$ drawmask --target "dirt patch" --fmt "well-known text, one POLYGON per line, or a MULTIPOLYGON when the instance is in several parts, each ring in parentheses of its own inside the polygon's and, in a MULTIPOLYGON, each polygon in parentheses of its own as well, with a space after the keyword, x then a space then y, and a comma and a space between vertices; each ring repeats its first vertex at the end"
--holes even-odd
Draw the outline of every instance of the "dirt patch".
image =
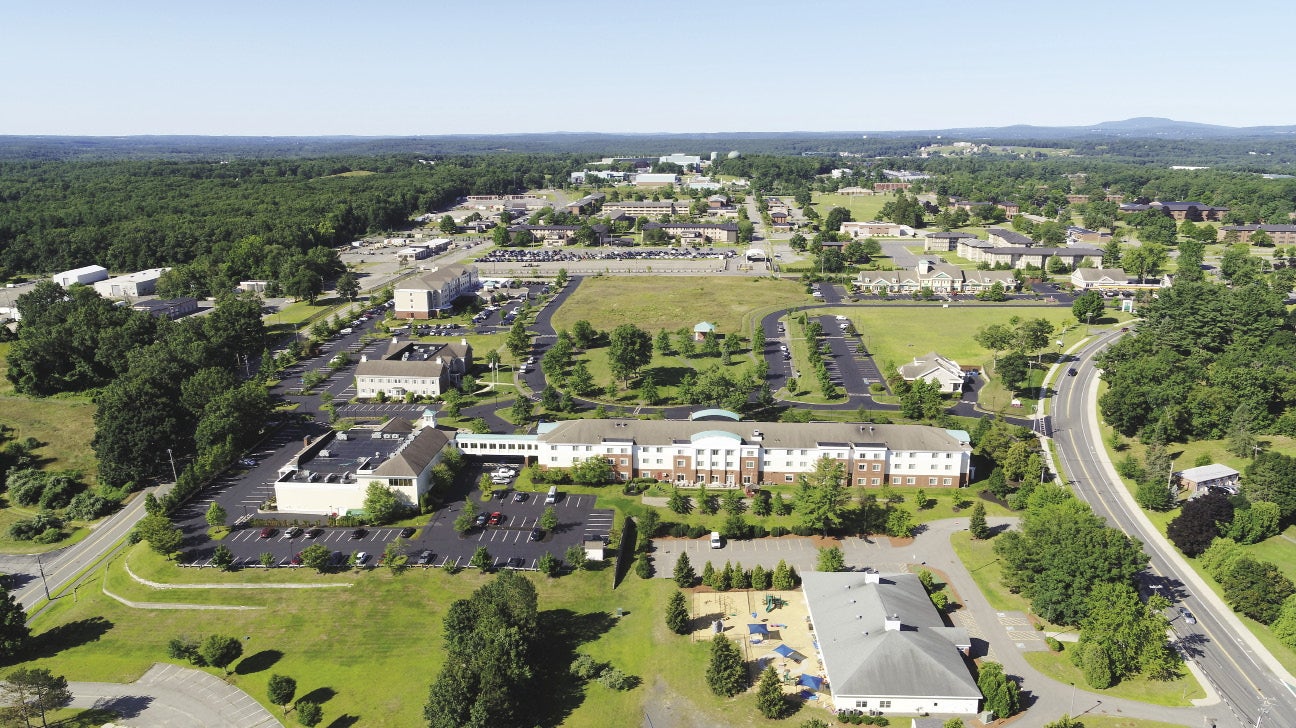
POLYGON ((892 548, 902 548, 911 546, 915 541, 914 537, 901 538, 895 537, 890 537, 889 541, 892 548))
POLYGON ((662 676, 658 675, 648 688, 644 703, 644 718, 640 725, 644 728, 726 728, 727 722, 714 720, 705 715, 698 706, 690 700, 671 689, 662 676))

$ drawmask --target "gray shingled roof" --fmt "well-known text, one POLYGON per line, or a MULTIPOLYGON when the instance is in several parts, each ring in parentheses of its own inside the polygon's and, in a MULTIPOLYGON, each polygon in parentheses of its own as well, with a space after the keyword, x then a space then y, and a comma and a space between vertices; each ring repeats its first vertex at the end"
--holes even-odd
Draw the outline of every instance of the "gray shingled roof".
POLYGON ((1001 228, 987 228, 987 234, 991 236, 997 237, 1012 245, 1029 246, 1033 245, 1035 241, 1029 237, 1018 232, 1001 228))
POLYGON ((450 441, 449 435, 432 427, 423 427, 417 435, 389 459, 373 471, 375 475, 387 477, 417 477, 422 471, 450 441))
POLYGON ((740 438, 746 444, 755 444, 752 435, 756 429, 762 433, 761 445, 766 448, 813 448, 823 442, 860 443, 885 443, 889 449, 903 451, 960 451, 964 449, 961 443, 944 429, 928 426, 821 422, 817 423, 744 422, 663 420, 579 419, 559 422, 538 436, 539 441, 553 443, 597 443, 607 439, 633 441, 639 445, 668 445, 679 440, 686 440, 702 432, 713 431, 730 433, 740 438))
POLYGON ((945 626, 915 574, 884 575, 879 584, 867 584, 864 574, 849 572, 809 572, 802 574, 803 587, 834 696, 868 696, 978 698, 982 696, 956 644, 969 644, 965 630, 945 626), (900 630, 885 629, 886 615, 897 615, 902 625, 900 630))

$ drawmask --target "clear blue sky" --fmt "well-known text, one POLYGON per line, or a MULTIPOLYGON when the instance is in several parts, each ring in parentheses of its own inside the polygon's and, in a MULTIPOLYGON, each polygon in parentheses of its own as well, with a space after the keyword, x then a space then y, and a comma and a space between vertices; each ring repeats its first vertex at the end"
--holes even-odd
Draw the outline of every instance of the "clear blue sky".
POLYGON ((984 2, 916 0, 857 0, 818 2, 619 0, 598 3, 561 0, 180 1, 52 2, 13 0, 0 15, 0 134, 394 135, 571 131, 669 132, 915 129, 1014 124, 1071 125, 1149 115, 1236 126, 1296 123, 1289 17, 1276 4, 1255 2, 984 2))

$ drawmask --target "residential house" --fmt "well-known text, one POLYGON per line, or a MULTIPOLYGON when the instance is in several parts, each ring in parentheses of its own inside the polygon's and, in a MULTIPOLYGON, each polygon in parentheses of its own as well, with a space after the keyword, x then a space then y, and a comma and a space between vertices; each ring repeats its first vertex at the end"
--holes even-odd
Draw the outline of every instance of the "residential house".
POLYGON ((1122 288, 1136 282, 1135 278, 1122 269, 1118 268, 1078 268, 1072 272, 1071 279, 1072 285, 1078 290, 1122 288))
POLYGON ((958 241, 965 239, 976 239, 975 235, 969 233, 955 232, 934 232, 925 234, 924 241, 924 252, 947 252, 956 250, 958 241))
POLYGON ((720 223, 716 224, 696 223, 649 223, 644 225, 644 230, 663 229, 670 237, 684 241, 691 241, 700 243, 729 242, 737 242, 738 236, 738 226, 734 223, 720 223))
POLYGON ((1222 226, 1219 230, 1219 238, 1222 242, 1230 232, 1237 234, 1237 239, 1241 242, 1249 242, 1252 234, 1258 231, 1262 231, 1269 235, 1274 245, 1281 246, 1296 245, 1296 225, 1285 225, 1264 224, 1260 225, 1240 225, 1222 226))
POLYGON ((394 315, 398 318, 425 319, 440 315, 451 310, 455 301, 460 298, 471 296, 480 283, 476 266, 456 266, 452 265, 439 268, 427 273, 401 281, 394 290, 394 315))
POLYGON ((377 426, 356 426, 344 432, 330 430, 305 446, 281 469, 274 485, 277 507, 279 514, 344 515, 362 513, 369 484, 377 483, 391 490, 402 503, 411 508, 418 506, 432 487, 432 468, 442 460, 451 440, 450 434, 437 429, 433 411, 427 410, 417 424, 398 418, 377 426))
POLYGON ((101 297, 127 299, 153 295, 158 281, 164 273, 171 268, 155 268, 97 281, 93 285, 101 297))
POLYGON ((997 282, 1008 292, 1015 291, 1020 285, 1010 270, 971 270, 960 268, 938 259, 920 258, 916 267, 886 271, 859 271, 855 284, 862 289, 876 294, 893 293, 912 293, 927 289, 939 295, 970 293, 974 294, 992 288, 997 282))
POLYGON ((976 715, 982 696, 969 668, 970 637, 964 627, 947 627, 916 574, 909 573, 884 575, 871 570, 861 572, 803 572, 802 588, 816 637, 815 643, 830 687, 833 707, 838 710, 857 710, 867 714, 935 714, 976 715))
POLYGON ((706 483, 718 487, 795 483, 798 476, 812 472, 821 456, 840 461, 852 485, 877 487, 883 484, 952 487, 966 486, 971 476, 971 449, 965 432, 926 426, 847 423, 806 423, 658 420, 582 419, 540 424, 535 434, 479 434, 459 432, 455 443, 466 455, 487 458, 513 457, 546 468, 568 468, 585 459, 595 457, 608 459, 620 481, 641 477, 682 484, 706 483))
POLYGON ((915 357, 913 362, 899 366, 898 370, 903 379, 907 381, 925 380, 939 384, 941 392, 962 392, 965 380, 965 374, 957 363, 935 352, 930 352, 921 357, 915 357))
POLYGON ((439 396, 452 387, 458 387, 472 364, 472 348, 465 338, 456 343, 400 341, 394 338, 380 357, 373 359, 364 354, 355 371, 357 397, 374 399, 380 392, 389 397, 403 397, 407 394, 429 397, 439 396))
POLYGON ((790 220, 789 213, 784 210, 770 211, 771 225, 775 230, 788 230, 792 227, 790 220))
POLYGON ((1184 491, 1192 493, 1205 493, 1212 489, 1218 490, 1231 495, 1237 495, 1240 490, 1240 472, 1230 467, 1216 463, 1173 472, 1172 478, 1184 491))
POLYGON ((1102 251, 1098 249, 1081 247, 1053 248, 1016 246, 994 246, 982 240, 959 240, 957 254, 961 257, 974 262, 983 262, 992 266, 1006 266, 1012 268, 1025 268, 1029 267, 1044 268, 1050 258, 1056 256, 1072 269, 1077 268, 1084 264, 1096 266, 1101 264, 1102 251))

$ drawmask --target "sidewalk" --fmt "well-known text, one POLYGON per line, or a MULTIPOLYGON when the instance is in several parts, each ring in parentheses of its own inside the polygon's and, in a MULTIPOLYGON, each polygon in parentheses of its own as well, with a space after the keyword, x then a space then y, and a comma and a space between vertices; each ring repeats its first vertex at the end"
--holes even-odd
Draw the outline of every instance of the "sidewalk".
POLYGON ((68 686, 74 697, 71 707, 110 709, 123 717, 118 725, 157 728, 282 728, 282 724, 267 710, 245 692, 204 671, 167 664, 157 663, 135 683, 69 682, 68 686))

